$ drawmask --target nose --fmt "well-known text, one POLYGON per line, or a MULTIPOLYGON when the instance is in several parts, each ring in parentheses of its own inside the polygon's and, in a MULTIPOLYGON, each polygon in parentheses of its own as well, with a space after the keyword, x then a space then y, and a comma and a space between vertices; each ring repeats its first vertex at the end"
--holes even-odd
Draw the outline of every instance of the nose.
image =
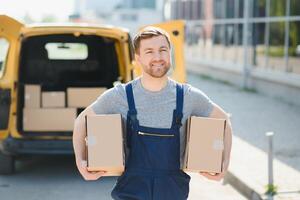
POLYGON ((162 57, 159 51, 158 52, 154 52, 153 55, 153 56, 152 60, 157 61, 161 60, 162 58, 162 57))

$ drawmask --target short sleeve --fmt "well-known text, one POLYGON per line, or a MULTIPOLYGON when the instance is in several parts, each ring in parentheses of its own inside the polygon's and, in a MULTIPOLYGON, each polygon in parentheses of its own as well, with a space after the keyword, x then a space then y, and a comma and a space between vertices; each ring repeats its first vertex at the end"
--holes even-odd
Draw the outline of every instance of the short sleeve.
POLYGON ((113 114, 117 113, 116 102, 118 102, 119 95, 117 95, 115 88, 111 88, 103 93, 93 102, 91 106, 93 110, 96 114, 113 114))
POLYGON ((186 105, 191 111, 191 115, 197 116, 208 117, 212 111, 214 106, 214 104, 213 102, 204 92, 197 88, 187 84, 186 89, 186 98, 184 98, 188 101, 186 105))

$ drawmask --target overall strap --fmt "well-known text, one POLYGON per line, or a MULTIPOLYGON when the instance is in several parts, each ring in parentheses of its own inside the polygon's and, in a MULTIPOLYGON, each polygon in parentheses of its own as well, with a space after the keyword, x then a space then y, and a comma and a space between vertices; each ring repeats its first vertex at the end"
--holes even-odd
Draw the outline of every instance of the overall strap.
POLYGON ((137 114, 136 107, 135 109, 135 104, 133 94, 132 83, 128 83, 125 87, 126 91, 127 99, 128 104, 129 112, 128 114, 135 115, 137 114))
POLYGON ((126 127, 127 131, 126 130, 127 141, 127 145, 130 149, 131 147, 132 133, 136 131, 138 126, 137 113, 135 106, 134 98, 133 93, 132 84, 130 83, 128 83, 125 87, 127 99, 128 107, 129 108, 127 114, 127 123, 126 127))
POLYGON ((176 86, 176 109, 180 115, 181 113, 182 115, 183 109, 183 88, 182 84, 177 83, 176 86))
POLYGON ((184 93, 182 84, 177 83, 176 86, 176 110, 174 110, 173 123, 174 126, 178 128, 182 125, 181 121, 183 116, 183 109, 184 93))

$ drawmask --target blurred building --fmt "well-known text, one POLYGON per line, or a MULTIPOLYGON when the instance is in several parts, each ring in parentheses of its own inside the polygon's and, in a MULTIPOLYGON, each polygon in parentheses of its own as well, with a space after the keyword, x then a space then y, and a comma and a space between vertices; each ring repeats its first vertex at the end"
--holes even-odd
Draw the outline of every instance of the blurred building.
POLYGON ((156 0, 137 0, 139 1, 135 0, 124 0, 124 3, 125 7, 130 8, 140 9, 141 8, 156 9, 156 0))
POLYGON ((300 0, 193 0, 166 0, 164 7, 164 15, 166 20, 175 19, 186 19, 186 57, 193 61, 207 66, 206 71, 212 70, 210 74, 214 75, 231 82, 236 82, 241 85, 259 90, 264 89, 267 93, 278 92, 279 96, 291 96, 290 98, 300 99, 300 0), (226 73, 220 76, 220 72, 226 73), (264 84, 258 84, 264 80, 264 84))
POLYGON ((138 31, 139 28, 144 26, 146 25, 158 23, 162 22, 163 18, 163 0, 138 0, 140 1, 132 0, 123 0, 118 7, 114 9, 110 16, 107 20, 107 22, 114 25, 121 26, 125 27, 129 29, 131 34, 133 34, 138 31))
POLYGON ((162 21, 162 17, 161 12, 153 9, 149 9, 143 8, 139 9, 123 8, 119 8, 114 11, 106 22, 110 24, 127 28, 133 36, 138 30, 138 29, 146 25, 152 24, 159 23, 162 21))
POLYGON ((132 0, 111 0, 108 2, 105 0, 75 0, 75 7, 74 14, 70 16, 70 20, 76 22, 82 22, 103 23, 128 28, 133 35, 139 28, 148 24, 160 23, 163 19, 163 6, 164 0, 138 0, 140 1, 132 0))
POLYGON ((74 13, 69 17, 71 21, 80 22, 104 23, 106 17, 112 12, 113 12, 114 8, 119 4, 120 0, 111 0, 108 4, 106 0, 74 0, 75 4, 74 13))

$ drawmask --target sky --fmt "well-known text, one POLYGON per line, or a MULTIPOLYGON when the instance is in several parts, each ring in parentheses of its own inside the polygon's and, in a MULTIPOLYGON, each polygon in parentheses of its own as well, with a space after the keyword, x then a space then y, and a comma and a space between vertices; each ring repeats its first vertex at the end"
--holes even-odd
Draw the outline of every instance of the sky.
MULTIPOLYGON (((59 21, 67 21, 69 15, 74 13, 75 7, 75 1, 79 2, 79 4, 85 1, 89 1, 89 7, 94 7, 101 11, 101 10, 106 11, 111 11, 118 3, 124 1, 122 0, 65 0, 0 0, 0 14, 5 14, 17 19, 20 21, 23 21, 23 19, 26 14, 30 16, 36 23, 42 20, 44 16, 50 15, 54 16, 59 21)), ((82 5, 80 9, 83 9, 82 5)), ((88 9, 88 5, 86 8, 88 9)), ((84 5, 86 4, 81 4, 84 5)))
POLYGON ((34 21, 41 21, 42 17, 48 15, 54 15, 57 19, 59 21, 65 21, 67 20, 69 15, 73 13, 74 9, 74 0, 0 0, 0 14, 3 14, 8 15, 22 21, 25 14, 27 13, 31 16, 30 17, 34 19, 34 21))

